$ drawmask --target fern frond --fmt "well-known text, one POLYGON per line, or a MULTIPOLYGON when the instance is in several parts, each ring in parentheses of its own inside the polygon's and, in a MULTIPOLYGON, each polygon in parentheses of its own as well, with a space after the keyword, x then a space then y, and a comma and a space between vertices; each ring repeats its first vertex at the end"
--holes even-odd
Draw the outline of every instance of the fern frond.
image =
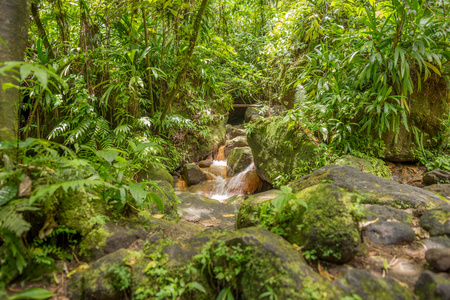
POLYGON ((73 144, 78 142, 82 142, 88 135, 89 130, 91 127, 94 121, 93 120, 89 118, 85 118, 85 119, 81 121, 79 125, 74 129, 68 132, 71 134, 67 137, 66 143, 73 144))
POLYGON ((13 233, 19 237, 21 236, 31 228, 31 226, 28 222, 23 219, 21 212, 28 211, 34 211, 40 209, 29 205, 27 200, 25 199, 10 204, 5 206, 0 209, 0 231, 7 230, 13 233))

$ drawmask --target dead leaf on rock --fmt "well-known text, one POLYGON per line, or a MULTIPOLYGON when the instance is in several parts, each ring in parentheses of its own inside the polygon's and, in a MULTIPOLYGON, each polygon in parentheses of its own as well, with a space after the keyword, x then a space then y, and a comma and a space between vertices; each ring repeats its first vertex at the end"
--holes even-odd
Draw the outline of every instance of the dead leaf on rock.
POLYGON ((26 175, 25 175, 21 182, 19 186, 19 192, 18 196, 21 197, 29 196, 31 195, 32 181, 30 177, 26 175))
POLYGON ((223 217, 230 218, 231 217, 235 217, 235 215, 233 214, 227 214, 223 215, 223 217))

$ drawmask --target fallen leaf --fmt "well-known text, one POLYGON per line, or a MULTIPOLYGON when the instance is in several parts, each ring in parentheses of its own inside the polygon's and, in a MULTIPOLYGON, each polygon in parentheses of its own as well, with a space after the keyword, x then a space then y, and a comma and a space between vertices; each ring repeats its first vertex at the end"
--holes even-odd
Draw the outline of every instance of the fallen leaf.
POLYGON ((235 215, 233 214, 227 214, 225 215, 222 216, 228 218, 231 217, 235 217, 235 215))
POLYGON ((333 281, 332 277, 334 277, 326 271, 325 271, 323 267, 320 263, 319 261, 318 266, 318 270, 320 275, 330 281, 333 281))
POLYGON ((89 268, 89 265, 88 264, 84 264, 82 265, 81 265, 74 269, 70 272, 67 275, 68 279, 69 278, 74 274, 77 272, 85 270, 89 268))
POLYGON ((21 182, 19 186, 19 193, 18 195, 19 197, 30 196, 31 194, 32 181, 30 177, 26 175, 25 175, 21 182))
POLYGON ((162 219, 164 216, 164 214, 154 214, 156 215, 152 215, 152 217, 159 219, 162 219))

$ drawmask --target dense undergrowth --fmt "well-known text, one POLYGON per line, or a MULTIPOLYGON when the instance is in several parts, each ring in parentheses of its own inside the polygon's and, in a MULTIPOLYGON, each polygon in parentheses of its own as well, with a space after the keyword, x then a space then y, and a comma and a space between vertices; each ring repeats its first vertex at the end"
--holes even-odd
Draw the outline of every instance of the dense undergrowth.
POLYGON ((211 137, 211 126, 225 121, 235 102, 285 105, 293 127, 312 135, 323 151, 317 165, 325 164, 343 153, 382 157, 385 147, 381 136, 404 128, 413 135, 416 146, 416 158, 431 168, 450 169, 450 158, 446 154, 449 136, 448 115, 439 116, 441 129, 437 136, 431 136, 409 115, 420 90, 449 80, 448 1, 391 0, 387 1, 358 0, 318 1, 210 1, 202 18, 193 56, 187 56, 200 1, 157 0, 153 1, 100 1, 96 0, 62 1, 33 0, 27 50, 24 62, 0 62, 0 76, 13 76, 18 83, 1 88, 20 88, 20 142, 1 142, 3 166, 0 175, 0 261, 14 257, 0 268, 0 281, 8 282, 20 275, 25 276, 37 265, 54 266, 54 259, 68 259, 70 243, 55 245, 50 239, 56 235, 73 236, 71 228, 30 233, 30 212, 46 219, 59 202, 68 198, 64 194, 80 191, 111 205, 116 215, 128 208, 138 208, 152 202, 162 205, 156 194, 145 190, 152 182, 137 183, 134 179, 139 170, 155 164, 171 172, 178 168, 186 155, 178 146, 189 132, 198 142, 211 137), (180 66, 188 62, 188 72, 177 82, 180 66), (175 88, 174 102, 166 116, 163 112, 175 88), (426 139, 436 141, 436 147, 425 148, 426 139))

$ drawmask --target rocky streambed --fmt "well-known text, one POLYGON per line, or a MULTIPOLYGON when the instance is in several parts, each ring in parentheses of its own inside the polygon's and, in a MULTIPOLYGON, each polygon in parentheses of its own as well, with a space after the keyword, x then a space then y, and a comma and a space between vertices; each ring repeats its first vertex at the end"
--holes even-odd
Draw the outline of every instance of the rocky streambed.
MULTIPOLYGON (((95 260, 71 276, 67 289, 67 296, 72 299, 217 299, 218 295, 240 299, 450 299, 450 205, 446 198, 447 184, 436 184, 423 188, 403 184, 381 177, 351 165, 327 165, 291 183, 289 194, 307 203, 307 210, 294 201, 288 201, 281 211, 276 211, 268 204, 281 194, 279 190, 269 190, 232 201, 221 202, 204 196, 198 187, 214 179, 210 175, 215 156, 197 165, 185 167, 185 182, 197 177, 203 178, 183 191, 175 192, 169 184, 163 184, 168 217, 164 219, 150 211, 127 225, 112 224, 102 227, 103 232, 108 232, 102 242, 92 246, 95 260), (270 222, 261 217, 265 214, 273 216, 270 222), (182 220, 174 215, 176 211, 182 220)), ((450 174, 440 171, 424 174, 426 185, 450 180, 450 174)), ((245 171, 253 162, 248 160, 241 167, 245 171)), ((232 157, 234 149, 244 148, 238 146, 230 150, 226 158, 232 157)), ((223 168, 219 173, 225 177, 223 168)))

